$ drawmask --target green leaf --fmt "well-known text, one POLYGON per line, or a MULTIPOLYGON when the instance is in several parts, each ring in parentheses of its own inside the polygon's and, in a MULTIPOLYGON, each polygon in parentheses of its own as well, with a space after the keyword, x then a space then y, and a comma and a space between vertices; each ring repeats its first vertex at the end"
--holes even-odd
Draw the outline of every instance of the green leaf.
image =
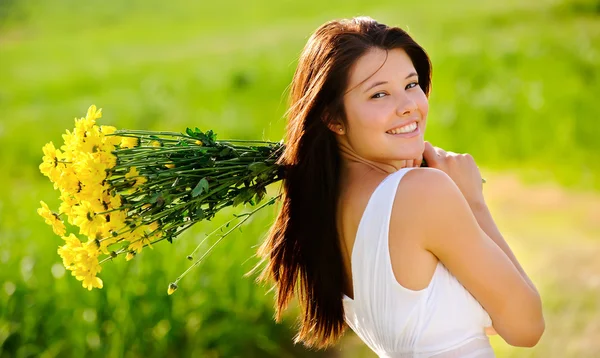
POLYGON ((194 188, 191 193, 192 197, 196 197, 200 195, 204 192, 208 192, 209 186, 209 184, 206 178, 202 178, 194 188))
POLYGON ((235 207, 242 203, 243 203, 243 198, 242 193, 240 193, 234 198, 233 202, 233 206, 235 207))
POLYGON ((154 194, 150 199, 150 203, 153 204, 157 202, 159 198, 160 196, 161 198, 162 193, 160 192, 158 192, 154 194))
POLYGON ((267 167, 267 165, 263 162, 255 162, 248 165, 248 169, 254 174, 256 174, 266 169, 267 167))
POLYGON ((195 219, 200 220, 202 220, 205 216, 204 210, 200 208, 197 208, 195 211, 195 219))
POLYGON ((248 201, 252 198, 254 194, 253 193, 250 189, 244 189, 239 192, 233 200, 233 205, 234 207, 240 204, 244 203, 248 201))
POLYGON ((230 155, 232 152, 232 148, 229 147, 225 147, 219 154, 219 156, 223 157, 226 156, 230 155))
POLYGON ((272 171, 268 172, 262 172, 262 173, 258 175, 258 180, 262 182, 266 182, 270 180, 273 173, 272 171))
POLYGON ((256 202, 257 203, 261 202, 266 194, 266 188, 264 187, 258 187, 254 190, 256 190, 255 198, 256 202))

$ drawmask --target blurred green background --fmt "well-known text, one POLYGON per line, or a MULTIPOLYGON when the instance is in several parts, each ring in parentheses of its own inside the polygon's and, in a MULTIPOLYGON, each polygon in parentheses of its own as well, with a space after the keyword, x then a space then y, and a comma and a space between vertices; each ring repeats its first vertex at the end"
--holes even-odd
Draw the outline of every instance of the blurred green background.
POLYGON ((172 244, 162 243, 127 263, 122 260, 103 266, 104 289, 88 292, 62 268, 56 249, 61 242, 34 212, 42 199, 56 209, 59 200, 49 181, 38 172, 42 146, 50 140, 60 144, 62 132, 73 127, 73 118, 83 116, 90 103, 104 109, 103 123, 123 128, 183 131, 188 125, 216 131, 220 138, 282 139, 287 90, 299 54, 310 33, 326 20, 362 15, 405 28, 430 53, 434 70, 427 140, 448 150, 472 153, 485 172, 487 197, 503 233, 542 292, 548 329, 539 345, 533 349, 511 348, 497 337, 492 338, 499 357, 597 357, 600 351, 600 119, 600 0, 481 1, 348 1, 161 1, 1 0, 0 5, 0 327, 0 357, 375 357, 350 331, 339 346, 324 352, 308 351, 292 344, 296 310, 292 307, 282 325, 273 323, 273 293, 243 275, 257 262, 253 255, 274 217, 274 206, 259 214, 250 224, 217 247, 208 259, 184 279, 175 295, 166 296, 166 286, 190 264, 185 258, 205 235, 233 214, 227 211, 211 223, 202 223, 172 244))

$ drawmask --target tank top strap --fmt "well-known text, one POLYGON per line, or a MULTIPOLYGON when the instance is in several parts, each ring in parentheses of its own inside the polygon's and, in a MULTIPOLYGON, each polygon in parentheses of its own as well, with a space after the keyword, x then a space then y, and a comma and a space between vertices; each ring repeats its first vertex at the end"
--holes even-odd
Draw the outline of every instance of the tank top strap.
POLYGON ((388 239, 391 214, 398 186, 404 175, 413 168, 402 168, 386 177, 374 190, 365 208, 359 224, 354 245, 352 251, 352 270, 355 301, 360 300, 368 306, 370 300, 379 297, 388 297, 394 293, 389 290, 398 290, 405 291, 409 294, 419 292, 406 289, 396 281, 391 264, 388 239))
POLYGON ((363 214, 363 215, 372 215, 381 216, 388 224, 391 219, 391 214, 398 187, 401 180, 407 172, 415 168, 403 168, 388 175, 376 188, 373 192, 363 214))

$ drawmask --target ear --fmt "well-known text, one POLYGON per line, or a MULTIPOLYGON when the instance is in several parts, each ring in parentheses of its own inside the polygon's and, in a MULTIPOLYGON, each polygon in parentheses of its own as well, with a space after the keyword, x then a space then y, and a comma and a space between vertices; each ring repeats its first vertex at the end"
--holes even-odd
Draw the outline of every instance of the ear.
POLYGON ((345 133, 345 128, 342 122, 336 119, 332 118, 329 112, 330 111, 324 111, 322 118, 327 126, 329 130, 330 130, 336 134, 340 134, 340 135, 345 133))

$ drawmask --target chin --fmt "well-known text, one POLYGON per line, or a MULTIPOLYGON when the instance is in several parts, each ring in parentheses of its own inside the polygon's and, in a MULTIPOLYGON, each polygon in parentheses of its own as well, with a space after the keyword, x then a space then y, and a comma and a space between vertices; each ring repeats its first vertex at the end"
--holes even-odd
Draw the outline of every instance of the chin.
POLYGON ((422 157, 424 149, 424 143, 422 140, 419 144, 415 144, 408 147, 402 148, 402 150, 398 152, 395 153, 394 157, 399 160, 416 159, 422 159, 422 157))

